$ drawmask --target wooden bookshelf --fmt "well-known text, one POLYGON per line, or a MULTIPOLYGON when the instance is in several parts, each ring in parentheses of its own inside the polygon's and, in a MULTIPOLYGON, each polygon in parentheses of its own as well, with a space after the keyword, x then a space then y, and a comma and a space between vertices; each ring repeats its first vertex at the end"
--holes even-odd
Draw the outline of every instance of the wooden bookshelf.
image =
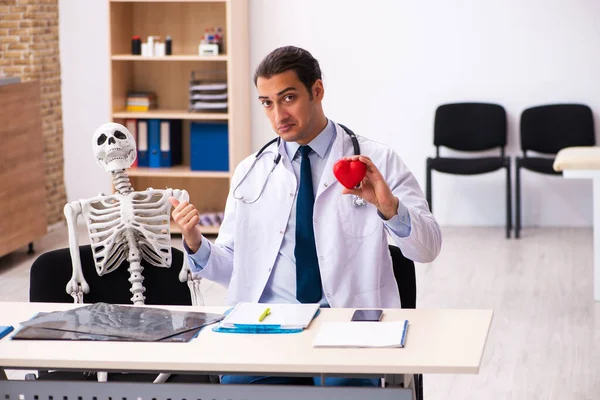
POLYGON ((199 112, 193 113, 183 109, 179 110, 170 110, 157 109, 143 112, 137 112, 122 110, 113 112, 113 119, 126 119, 130 118, 139 119, 171 119, 194 120, 205 120, 209 121, 230 120, 230 113, 201 113, 199 112))
MULTIPOLYGON (((203 235, 218 235, 220 226, 201 226, 201 230, 203 235)), ((178 226, 172 221, 171 220, 171 225, 170 230, 172 235, 181 235, 181 232, 178 226)))
POLYGON ((207 62, 224 61, 228 61, 228 55, 209 56, 189 55, 180 55, 158 56, 148 57, 137 55, 121 54, 116 55, 112 55, 111 59, 114 61, 203 61, 207 62))
POLYGON ((167 1, 171 1, 181 3, 199 3, 203 2, 212 3, 227 2, 230 0, 173 0, 119 0, 110 0, 111 2, 116 3, 158 3, 167 1))
MULTIPOLYGON (((169 168, 133 168, 128 171, 134 188, 141 190, 148 188, 169 188, 187 190, 190 195, 190 200, 200 212, 224 210, 232 172, 236 165, 250 153, 250 108, 248 102, 251 88, 249 58, 248 0, 108 0, 110 10, 109 35, 110 41, 109 60, 111 67, 110 100, 111 120, 124 124, 126 119, 179 119, 183 121, 183 164, 169 168), (191 171, 190 166, 190 123, 201 121, 225 121, 228 126, 229 171, 191 171), (228 109, 227 113, 203 112, 189 112, 189 84, 192 71, 200 71, 205 75, 195 77, 228 82, 228 109), (144 57, 131 54, 131 38, 138 34, 145 43, 149 35, 172 38, 173 55, 160 57, 144 57), (198 46, 206 28, 222 27, 224 32, 224 44, 222 54, 215 56, 198 56, 198 46), (157 94, 158 108, 145 112, 131 112, 124 110, 128 91, 152 91, 157 94)), ((218 227, 203 227, 204 234, 218 234, 218 227)), ((177 228, 172 226, 172 232, 177 234, 177 228)))
POLYGON ((130 177, 148 177, 159 176, 163 177, 200 178, 223 178, 230 179, 230 172, 208 171, 192 171, 189 166, 183 165, 168 168, 156 168, 140 167, 132 168, 127 171, 130 177))

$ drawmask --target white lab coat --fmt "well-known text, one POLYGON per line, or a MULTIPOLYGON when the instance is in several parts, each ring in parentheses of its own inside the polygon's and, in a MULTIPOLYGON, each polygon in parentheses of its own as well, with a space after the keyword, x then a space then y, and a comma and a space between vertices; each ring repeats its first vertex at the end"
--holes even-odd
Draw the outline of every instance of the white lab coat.
MULTIPOLYGON (((386 231, 375 207, 369 203, 364 207, 353 207, 353 195, 341 195, 342 186, 333 175, 333 165, 340 157, 354 155, 351 139, 340 126, 336 124, 336 137, 315 196, 314 217, 314 232, 323 290, 331 307, 401 307, 397 284, 394 278, 386 231)), ((283 157, 270 176, 260 200, 252 204, 246 204, 232 197, 232 191, 245 175, 255 158, 252 154, 239 164, 233 175, 223 222, 207 263, 198 275, 228 287, 227 303, 234 304, 240 301, 258 302, 275 263, 282 241, 298 185, 289 160, 283 157)), ((358 136, 361 154, 369 157, 382 173, 395 196, 407 207, 411 221, 411 233, 407 238, 392 237, 405 256, 417 262, 427 263, 433 261, 439 253, 442 243, 440 228, 430 211, 417 181, 397 154, 382 144, 358 136)), ((249 199, 255 199, 272 167, 278 145, 274 144, 268 148, 269 153, 262 156, 236 192, 236 197, 243 195, 249 199)), ((282 142, 279 152, 285 152, 282 142)))

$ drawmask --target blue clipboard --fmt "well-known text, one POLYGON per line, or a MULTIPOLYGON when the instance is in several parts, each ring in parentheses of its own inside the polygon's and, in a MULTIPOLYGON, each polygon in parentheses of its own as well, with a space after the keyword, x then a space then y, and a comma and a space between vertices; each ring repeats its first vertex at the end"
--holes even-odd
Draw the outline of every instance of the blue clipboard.
POLYGON ((12 326, 0 326, 0 339, 1 339, 10 333, 14 330, 14 327, 12 326))
MULTIPOLYGON (((303 331, 303 329, 283 329, 278 325, 271 325, 267 326, 263 325, 238 325, 234 328, 229 328, 221 327, 219 322, 216 326, 212 328, 213 332, 226 333, 249 334, 284 334, 299 333, 303 331)), ((228 315, 234 308, 229 308, 223 315, 228 315)), ((317 317, 320 313, 320 308, 314 315, 313 319, 317 317)))
POLYGON ((407 320, 405 320, 402 337, 401 340, 401 347, 405 347, 406 338, 407 334, 408 324, 409 326, 409 321, 407 320))

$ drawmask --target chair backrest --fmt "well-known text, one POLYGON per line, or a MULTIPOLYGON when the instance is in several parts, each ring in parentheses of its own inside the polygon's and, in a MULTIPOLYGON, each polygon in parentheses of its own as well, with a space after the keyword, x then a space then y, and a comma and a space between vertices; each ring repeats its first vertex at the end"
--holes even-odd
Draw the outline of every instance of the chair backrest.
POLYGON ((434 146, 442 146, 461 151, 482 151, 500 147, 502 151, 507 142, 507 126, 505 109, 500 105, 488 103, 453 103, 442 105, 438 107, 435 114, 434 131, 434 146))
POLYGON ((390 245, 389 248, 392 260, 394 274, 398 285, 402 308, 416 308, 416 277, 414 261, 406 258, 398 247, 390 245))
MULTIPOLYGON (((65 288, 72 275, 71 255, 68 248, 45 252, 37 258, 32 265, 30 273, 30 302, 48 302, 73 303, 73 298, 65 292, 65 288)), ((183 264, 183 253, 179 250, 172 247, 172 264, 170 268, 163 268, 155 267, 142 260, 145 292, 145 304, 154 305, 192 305, 191 296, 186 283, 180 282, 178 275, 183 264)), ((131 304, 131 298, 128 265, 126 261, 114 271, 103 276, 98 276, 95 269, 92 251, 90 245, 80 246, 81 259, 84 276, 90 287, 90 293, 84 295, 84 303, 104 302, 114 304, 131 304)))
POLYGON ((554 104, 528 108, 522 112, 520 122, 521 149, 525 152, 529 150, 547 154, 556 154, 563 148, 575 146, 595 146, 595 140, 593 113, 589 106, 581 104, 554 104))

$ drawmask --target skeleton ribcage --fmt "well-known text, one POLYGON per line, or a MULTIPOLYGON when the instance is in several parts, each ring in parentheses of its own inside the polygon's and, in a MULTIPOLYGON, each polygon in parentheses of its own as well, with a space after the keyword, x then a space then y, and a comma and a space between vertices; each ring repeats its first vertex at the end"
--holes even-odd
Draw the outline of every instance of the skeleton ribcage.
POLYGON ((83 209, 82 213, 87 223, 96 269, 99 275, 112 272, 125 260, 131 262, 143 259, 152 265, 159 267, 170 267, 171 263, 170 230, 170 204, 167 198, 172 195, 171 190, 150 190, 143 192, 132 192, 126 195, 116 194, 98 197, 82 202, 83 209))

